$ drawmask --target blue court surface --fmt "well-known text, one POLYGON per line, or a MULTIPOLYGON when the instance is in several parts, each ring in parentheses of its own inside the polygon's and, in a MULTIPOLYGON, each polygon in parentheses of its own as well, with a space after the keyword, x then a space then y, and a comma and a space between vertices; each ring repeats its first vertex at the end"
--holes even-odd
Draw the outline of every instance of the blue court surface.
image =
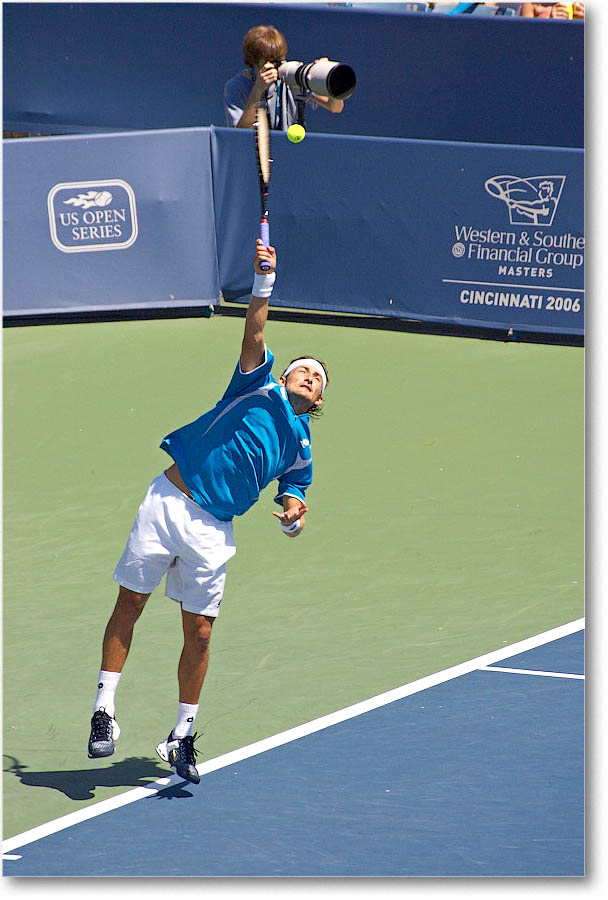
POLYGON ((195 787, 174 776, 132 793, 121 807, 102 803, 87 808, 85 821, 61 820, 4 842, 4 876, 256 876, 260 877, 435 876, 584 876, 584 633, 581 619, 556 638, 502 658, 498 651, 433 680, 423 679, 397 700, 390 691, 376 707, 357 714, 357 708, 334 724, 313 726, 308 733, 263 750, 200 766, 201 784, 195 787))

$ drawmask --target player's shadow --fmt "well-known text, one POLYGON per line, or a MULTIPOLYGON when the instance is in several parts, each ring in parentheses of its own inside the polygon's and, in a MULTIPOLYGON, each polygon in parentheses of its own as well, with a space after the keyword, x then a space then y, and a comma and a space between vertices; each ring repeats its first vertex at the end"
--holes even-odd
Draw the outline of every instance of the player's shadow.
MULTIPOLYGON (((25 786, 50 788, 58 791, 73 800, 88 800, 95 799, 95 789, 99 787, 144 787, 150 784, 150 779, 157 779, 171 775, 171 771, 147 757, 132 757, 96 768, 60 771, 35 771, 12 756, 4 755, 5 764, 4 771, 15 775, 25 786)), ((173 785, 161 792, 169 799, 180 797, 193 797, 190 792, 182 790, 181 785, 173 785)))

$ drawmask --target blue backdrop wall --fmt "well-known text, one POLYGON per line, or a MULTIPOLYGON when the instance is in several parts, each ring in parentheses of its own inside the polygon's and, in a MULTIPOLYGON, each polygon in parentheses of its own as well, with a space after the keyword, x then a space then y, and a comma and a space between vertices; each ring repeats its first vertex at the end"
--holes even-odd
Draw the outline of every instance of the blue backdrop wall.
MULTIPOLYGON (((583 154, 580 150, 311 134, 299 145, 290 144, 282 132, 272 133, 271 242, 277 247, 280 261, 273 305, 411 318, 427 321, 567 334, 583 334, 584 266, 583 154)), ((253 242, 258 231, 259 199, 252 132, 225 128, 202 128, 4 141, 4 316, 56 311, 194 306, 216 302, 221 290, 229 300, 248 296, 251 287, 253 242)))
POLYGON ((241 68, 241 38, 252 25, 271 22, 287 35, 290 58, 309 61, 323 55, 349 64, 357 71, 358 85, 343 114, 336 117, 320 110, 308 114, 307 127, 312 132, 456 141, 582 147, 584 128, 583 25, 579 22, 376 12, 371 10, 267 4, 140 3, 4 3, 4 130, 58 133, 225 125, 222 98, 223 84, 241 68))
POLYGON ((218 282, 211 173, 209 129, 74 137, 42 138, 4 141, 4 218, 3 297, 4 315, 142 307, 191 305, 218 298, 218 282))

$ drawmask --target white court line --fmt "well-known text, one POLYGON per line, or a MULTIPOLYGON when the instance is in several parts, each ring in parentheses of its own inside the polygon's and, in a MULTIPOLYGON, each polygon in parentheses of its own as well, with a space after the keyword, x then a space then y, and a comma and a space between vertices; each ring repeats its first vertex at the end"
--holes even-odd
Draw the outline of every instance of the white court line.
POLYGON ((479 670, 488 671, 493 671, 509 673, 561 678, 578 679, 585 680, 585 675, 567 673, 560 673, 544 671, 492 666, 481 666, 479 670))
MULTIPOLYGON (((201 776, 228 766, 398 700, 469 673, 509 657, 579 631, 584 628, 584 617, 550 630, 417 680, 272 736, 199 764, 197 770, 201 776)), ((174 774, 141 787, 137 788, 46 823, 9 838, 3 842, 2 851, 6 853, 84 821, 157 793, 172 785, 185 782, 182 778, 174 774)))

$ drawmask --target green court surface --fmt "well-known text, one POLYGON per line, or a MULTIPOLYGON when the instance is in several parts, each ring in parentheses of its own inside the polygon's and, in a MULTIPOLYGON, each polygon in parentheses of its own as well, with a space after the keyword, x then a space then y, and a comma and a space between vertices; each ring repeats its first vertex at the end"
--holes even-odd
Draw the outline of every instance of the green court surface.
MULTIPOLYGON (((238 553, 230 565, 222 610, 213 634, 211 661, 196 725, 202 735, 200 762, 583 615, 583 351, 579 349, 271 321, 266 336, 280 366, 300 354, 327 359, 331 379, 323 418, 312 424, 315 481, 308 495, 307 529, 297 541, 283 537, 272 514, 273 485, 235 526, 238 553)), ((89 761, 87 743, 104 627, 117 595, 112 573, 147 485, 170 461, 157 446, 164 435, 214 405, 228 383, 240 349, 243 318, 218 318, 12 328, 4 331, 4 838, 170 773, 153 751, 174 723, 177 699, 176 672, 181 626, 177 606, 156 590, 137 626, 132 650, 117 693, 117 717, 123 730, 114 758, 89 761)))

